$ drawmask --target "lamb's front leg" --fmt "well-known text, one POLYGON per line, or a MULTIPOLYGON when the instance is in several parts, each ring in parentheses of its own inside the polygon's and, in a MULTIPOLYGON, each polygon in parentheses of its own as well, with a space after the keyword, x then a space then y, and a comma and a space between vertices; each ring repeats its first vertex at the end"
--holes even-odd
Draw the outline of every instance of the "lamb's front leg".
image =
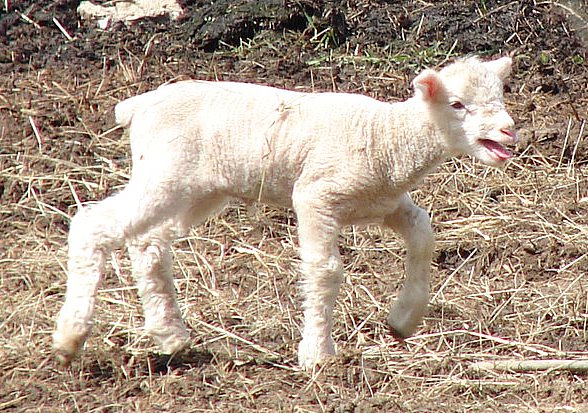
POLYGON ((429 286, 430 270, 434 245, 434 238, 430 223, 430 219, 426 211, 416 206, 406 193, 401 200, 399 207, 390 215, 385 218, 384 224, 399 233, 405 242, 407 250, 406 275, 404 285, 392 307, 387 321, 395 336, 401 338, 409 337, 415 332, 426 312, 429 299, 429 286))
POLYGON ((338 232, 338 227, 334 221, 307 203, 300 201, 294 204, 298 219, 298 226, 302 275, 301 288, 303 296, 304 325, 298 351, 299 366, 306 368, 311 368, 318 363, 335 354, 335 347, 332 337, 333 313, 336 300, 342 280, 342 265, 336 244, 338 232))
POLYGON ((151 231, 140 239, 131 240, 127 245, 132 264, 133 275, 137 282, 138 292, 142 302, 145 320, 145 330, 155 341, 163 354, 173 354, 186 346, 189 340, 189 334, 184 325, 181 314, 176 301, 176 295, 172 273, 172 258, 170 242, 174 234, 173 228, 164 226, 151 231))

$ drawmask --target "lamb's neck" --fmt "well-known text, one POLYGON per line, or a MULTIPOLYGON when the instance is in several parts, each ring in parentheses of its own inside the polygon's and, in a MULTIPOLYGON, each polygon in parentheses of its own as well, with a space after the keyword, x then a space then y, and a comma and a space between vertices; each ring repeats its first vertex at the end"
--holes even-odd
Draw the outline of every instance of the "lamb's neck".
POLYGON ((451 155, 446 138, 448 133, 447 122, 434 121, 422 103, 410 100, 390 105, 389 112, 386 117, 387 121, 383 127, 383 132, 380 139, 386 146, 384 150, 386 162, 386 169, 387 177, 392 185, 408 190, 451 155))

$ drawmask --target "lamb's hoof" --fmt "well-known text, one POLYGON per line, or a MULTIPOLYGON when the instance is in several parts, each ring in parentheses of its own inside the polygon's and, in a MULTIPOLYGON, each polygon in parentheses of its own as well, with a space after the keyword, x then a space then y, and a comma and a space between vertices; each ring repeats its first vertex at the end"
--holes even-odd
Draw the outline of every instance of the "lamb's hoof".
POLYGON ((68 367, 79 352, 83 346, 86 336, 85 334, 75 336, 71 334, 69 335, 63 335, 57 331, 53 333, 53 348, 56 360, 64 367, 68 367))
POLYGON ((183 332, 178 334, 174 334, 165 338, 165 340, 160 340, 159 345, 161 353, 169 355, 174 355, 181 352, 190 346, 190 337, 187 332, 183 332))
POLYGON ((401 341, 412 336, 418 328, 419 324, 423 317, 416 318, 412 320, 407 320, 404 318, 395 317, 394 314, 399 314, 396 312, 391 312, 387 319, 387 324, 391 333, 393 337, 401 341))
POLYGON ((54 351, 56 360, 61 366, 66 368, 70 366, 72 361, 75 357, 75 354, 72 354, 60 349, 55 349, 54 351))
POLYGON ((389 324, 388 326, 391 334, 395 339, 402 342, 403 341, 407 338, 411 336, 409 335, 405 335, 400 331, 393 326, 389 324))
POLYGON ((316 340, 309 340, 305 339, 300 342, 298 350, 298 363, 301 368, 307 370, 311 370, 332 357, 336 354, 334 342, 330 338, 321 343, 317 343, 316 340))

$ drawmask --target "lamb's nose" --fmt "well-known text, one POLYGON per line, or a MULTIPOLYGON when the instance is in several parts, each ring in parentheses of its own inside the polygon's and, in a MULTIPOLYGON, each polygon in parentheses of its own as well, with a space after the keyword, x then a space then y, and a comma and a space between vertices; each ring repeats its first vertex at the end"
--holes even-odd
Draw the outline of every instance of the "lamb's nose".
POLYGON ((516 143, 518 141, 518 137, 516 133, 513 129, 512 129, 503 128, 499 130, 503 134, 507 136, 511 139, 513 143, 516 143))

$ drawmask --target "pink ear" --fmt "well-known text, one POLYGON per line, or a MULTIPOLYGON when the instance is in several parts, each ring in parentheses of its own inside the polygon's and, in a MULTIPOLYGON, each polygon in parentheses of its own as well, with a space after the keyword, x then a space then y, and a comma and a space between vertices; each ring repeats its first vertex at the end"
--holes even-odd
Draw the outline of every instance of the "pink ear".
POLYGON ((431 101, 438 100, 444 92, 444 87, 438 74, 433 70, 427 69, 422 72, 413 80, 413 84, 416 92, 421 94, 422 99, 426 101, 431 101))

